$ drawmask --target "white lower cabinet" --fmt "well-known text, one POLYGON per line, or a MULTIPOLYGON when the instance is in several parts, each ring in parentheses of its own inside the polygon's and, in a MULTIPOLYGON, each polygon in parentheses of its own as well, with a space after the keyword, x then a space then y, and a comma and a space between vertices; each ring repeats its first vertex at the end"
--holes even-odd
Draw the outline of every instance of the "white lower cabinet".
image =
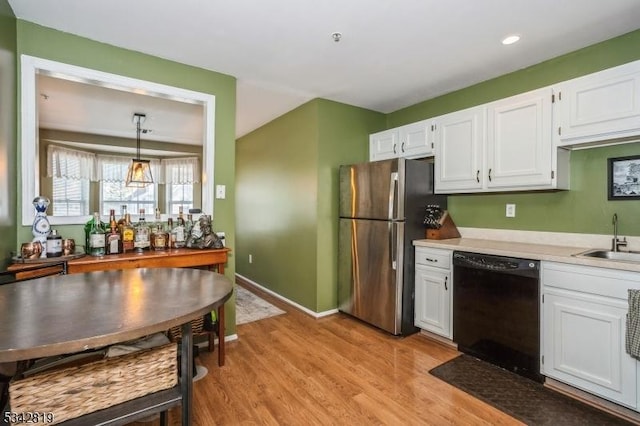
POLYGON ((638 361, 625 352, 626 315, 628 311, 627 288, 640 288, 640 274, 629 272, 549 262, 543 262, 542 271, 543 297, 542 340, 543 356, 541 370, 544 375, 633 409, 638 410, 638 361))
POLYGON ((421 247, 416 247, 415 266, 415 325, 422 329, 447 338, 452 339, 452 284, 451 261, 452 252, 448 250, 443 250, 421 247))

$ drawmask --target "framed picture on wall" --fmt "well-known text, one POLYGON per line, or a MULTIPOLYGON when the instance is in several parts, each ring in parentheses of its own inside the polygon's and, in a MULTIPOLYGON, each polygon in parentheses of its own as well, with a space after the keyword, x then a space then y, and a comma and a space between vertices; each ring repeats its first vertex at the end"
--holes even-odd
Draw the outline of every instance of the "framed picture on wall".
POLYGON ((627 200, 640 199, 640 155, 635 156, 621 157, 608 159, 608 200, 627 200))

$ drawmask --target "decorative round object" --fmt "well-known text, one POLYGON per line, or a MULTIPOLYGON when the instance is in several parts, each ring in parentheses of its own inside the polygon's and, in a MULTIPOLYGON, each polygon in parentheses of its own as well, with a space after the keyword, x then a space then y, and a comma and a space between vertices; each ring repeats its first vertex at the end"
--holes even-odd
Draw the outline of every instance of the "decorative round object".
POLYGON ((75 252, 75 240, 73 239, 64 239, 62 242, 62 246, 63 254, 64 256, 73 255, 75 252))
POLYGON ((38 240, 33 242, 23 243, 21 246, 21 253, 22 259, 35 259, 40 257, 42 253, 43 249, 42 245, 38 240))
POLYGON ((32 228, 32 233, 34 237, 32 241, 38 241, 42 244, 43 248, 41 257, 46 257, 46 246, 47 238, 52 230, 46 214, 47 207, 50 203, 49 199, 42 196, 38 196, 32 201, 36 211, 32 228))
POLYGON ((50 225, 46 216, 37 216, 34 220, 32 232, 34 236, 38 239, 43 236, 46 239, 50 232, 50 225))

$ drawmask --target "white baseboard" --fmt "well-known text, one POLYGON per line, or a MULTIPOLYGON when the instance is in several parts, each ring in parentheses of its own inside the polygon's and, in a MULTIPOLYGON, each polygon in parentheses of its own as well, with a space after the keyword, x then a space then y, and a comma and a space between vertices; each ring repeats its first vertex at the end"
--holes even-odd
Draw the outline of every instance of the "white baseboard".
POLYGON ((338 309, 334 309, 321 312, 316 312, 309 309, 295 302, 290 300, 250 279, 241 275, 237 273, 235 275, 242 280, 247 282, 272 296, 311 316, 315 318, 320 318, 338 313, 338 309))
POLYGON ((231 334, 233 335, 225 336, 224 342, 225 340, 225 343, 228 342, 236 340, 238 340, 238 335, 236 334, 231 334))
MULTIPOLYGON (((225 340, 224 338, 225 343, 231 341, 238 340, 238 336, 237 334, 233 334, 231 335, 225 336, 225 340)), ((206 340, 196 344, 199 348, 204 349, 208 349, 208 343, 206 340)), ((217 345, 218 343, 218 338, 214 338, 214 344, 217 345)))

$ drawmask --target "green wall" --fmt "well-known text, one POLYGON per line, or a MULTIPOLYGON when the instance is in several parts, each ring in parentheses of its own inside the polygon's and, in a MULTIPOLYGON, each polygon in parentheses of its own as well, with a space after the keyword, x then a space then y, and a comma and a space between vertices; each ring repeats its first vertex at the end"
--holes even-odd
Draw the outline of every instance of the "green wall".
POLYGON ((337 168, 341 164, 368 160, 367 148, 368 134, 384 127, 384 114, 316 98, 239 139, 236 145, 237 259, 236 263, 238 273, 297 303, 317 312, 335 308, 336 280, 335 253, 337 249, 337 168), (254 261, 249 263, 249 253, 254 261))
POLYGON ((17 239, 16 235, 17 225, 16 201, 17 193, 16 189, 17 181, 16 158, 16 119, 17 114, 16 53, 17 48, 16 33, 16 19, 7 0, 0 0, 0 202, 4 207, 0 207, 0 235, 4 236, 0 241, 0 271, 9 264, 12 253, 16 251, 17 239))
MULTIPOLYGON (((620 219, 619 233, 628 235, 640 235, 640 201, 608 201, 606 189, 606 166, 608 157, 640 154, 640 143, 593 149, 573 151, 571 155, 571 190, 548 193, 535 192, 529 193, 455 195, 448 196, 450 210, 457 226, 544 231, 607 234, 612 232, 611 216, 616 211, 620 219), (505 203, 516 203, 516 218, 505 218, 505 203)), ((486 82, 481 83, 389 114, 387 123, 389 128, 477 105, 640 59, 640 29, 633 32, 486 82)))
POLYGON ((612 218, 613 213, 617 213, 619 220, 619 234, 624 235, 640 235, 640 200, 607 201, 607 158, 640 155, 640 143, 627 144, 573 151, 571 155, 571 187, 570 191, 461 195, 452 195, 448 197, 449 206, 456 225, 470 227, 598 234, 613 234, 612 218), (505 205, 508 203, 516 204, 516 218, 505 218, 505 205))
POLYGON ((339 210, 338 202, 339 188, 338 175, 339 165, 350 164, 368 161, 368 134, 382 130, 384 115, 376 112, 325 100, 318 100, 320 105, 318 121, 319 125, 319 147, 317 193, 318 200, 317 221, 317 311, 320 312, 335 308, 337 304, 337 279, 338 219, 339 210))
MULTIPOLYGON (((182 64, 97 42, 88 39, 18 20, 17 25, 17 50, 19 54, 25 54, 130 77, 215 95, 215 144, 214 183, 226 185, 226 200, 215 200, 214 224, 216 231, 224 231, 226 235, 226 245, 232 249, 228 265, 225 269, 225 275, 232 279, 235 274, 235 202, 234 198, 235 190, 234 178, 235 172, 235 135, 236 81, 234 77, 182 64)), ((64 236, 81 240, 84 238, 81 225, 57 227, 64 236)), ((228 333, 235 333, 235 304, 233 298, 226 309, 228 321, 228 333)), ((31 240, 30 228, 19 226, 18 231, 18 242, 31 240)), ((21 217, 21 212, 17 211, 17 217, 21 217)))

